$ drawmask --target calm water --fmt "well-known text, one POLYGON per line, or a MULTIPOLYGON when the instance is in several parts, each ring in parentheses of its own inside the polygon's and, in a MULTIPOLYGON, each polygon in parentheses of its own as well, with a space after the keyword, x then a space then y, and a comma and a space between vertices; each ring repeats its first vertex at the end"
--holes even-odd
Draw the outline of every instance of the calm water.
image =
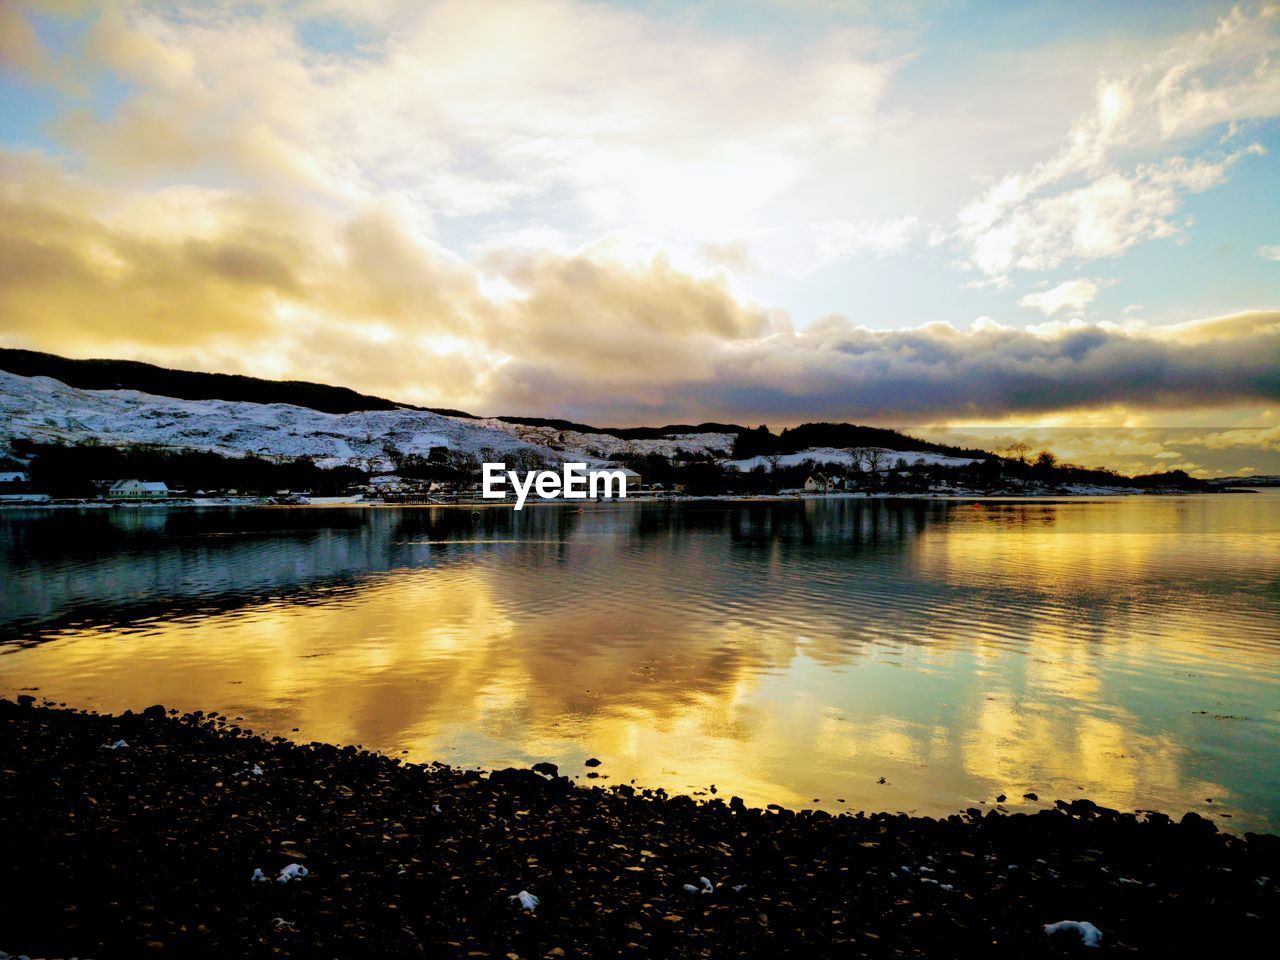
POLYGON ((0 512, 0 694, 30 689, 74 705, 114 711, 152 704, 220 710, 263 732, 362 745, 414 758, 493 767, 551 759, 573 773, 593 754, 609 777, 693 793, 710 785, 758 803, 945 813, 997 796, 1089 797, 1114 806, 1233 815, 1223 827, 1280 829, 1280 495, 987 503, 817 501, 750 504, 617 504, 508 510, 280 508, 0 512))

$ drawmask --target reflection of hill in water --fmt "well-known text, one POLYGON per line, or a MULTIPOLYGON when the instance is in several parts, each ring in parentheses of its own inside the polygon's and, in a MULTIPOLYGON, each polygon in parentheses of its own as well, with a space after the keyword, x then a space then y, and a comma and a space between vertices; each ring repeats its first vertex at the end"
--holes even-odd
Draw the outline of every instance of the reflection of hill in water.
POLYGON ((1184 809, 1213 795, 1214 809, 1276 823, 1276 636, 1280 514, 1257 497, 1065 503, 955 503, 874 500, 596 504, 525 509, 255 509, 204 511, 131 510, 0 515, 0 573, 5 583, 0 691, 33 687, 71 703, 114 711, 154 703, 226 711, 261 729, 485 766, 548 760, 576 767, 586 755, 604 757, 609 775, 682 790, 712 781, 761 802, 840 797, 858 805, 942 812, 1018 785, 1046 796, 1072 796, 1080 786, 1110 806, 1184 809))
POLYGON ((722 576, 741 577, 743 566, 781 557, 851 557, 866 544, 880 548, 918 535, 932 506, 810 502, 802 504, 672 506, 657 503, 509 510, 407 509, 139 509, 11 512, 0 515, 0 570, 5 580, 0 640, 31 639, 70 625, 122 623, 145 617, 209 611, 287 595, 297 602, 326 598, 372 574, 486 558, 501 548, 512 573, 559 565, 567 576, 529 582, 522 575, 505 578, 511 591, 571 605, 576 591, 607 588, 616 577, 656 578, 664 563, 704 561, 703 589, 722 576))

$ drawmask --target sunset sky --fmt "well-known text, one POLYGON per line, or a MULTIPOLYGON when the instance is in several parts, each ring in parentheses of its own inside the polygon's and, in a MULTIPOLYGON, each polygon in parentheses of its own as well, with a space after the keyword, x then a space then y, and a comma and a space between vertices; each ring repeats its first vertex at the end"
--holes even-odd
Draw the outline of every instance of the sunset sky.
POLYGON ((187 3, 0 2, 0 345, 333 383, 409 402, 494 413, 560 416, 608 425, 715 420, 782 425, 821 419, 913 426, 964 425, 1058 437, 1066 456, 1128 468, 1181 467, 1203 474, 1280 470, 1280 3, 1179 3, 653 2, 345 0, 187 3))

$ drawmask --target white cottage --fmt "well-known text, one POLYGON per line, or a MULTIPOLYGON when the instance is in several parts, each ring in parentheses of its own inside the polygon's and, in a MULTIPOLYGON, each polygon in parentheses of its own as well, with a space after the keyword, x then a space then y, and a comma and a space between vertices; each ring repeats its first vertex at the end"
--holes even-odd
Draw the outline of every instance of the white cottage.
POLYGON ((108 491, 108 499, 157 499, 168 498, 171 494, 165 482, 151 481, 143 481, 135 479, 119 480, 112 484, 108 491))
POLYGON ((803 488, 805 492, 815 493, 825 493, 830 492, 832 485, 830 480, 824 474, 819 473, 808 476, 805 481, 803 488))

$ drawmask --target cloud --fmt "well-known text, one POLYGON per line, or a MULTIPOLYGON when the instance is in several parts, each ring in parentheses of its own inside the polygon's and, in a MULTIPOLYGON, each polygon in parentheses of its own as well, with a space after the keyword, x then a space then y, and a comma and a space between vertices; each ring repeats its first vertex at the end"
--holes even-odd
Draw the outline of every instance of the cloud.
POLYGON ((1266 245, 1258 247, 1256 253, 1262 258, 1275 261, 1280 262, 1280 244, 1274 245, 1266 245))
POLYGON ((1280 427, 1261 427, 1257 428, 1238 428, 1200 433, 1180 441, 1184 445, 1216 450, 1247 448, 1259 448, 1280 452, 1280 427))
MULTIPOLYGON (((878 331, 837 315, 797 330, 785 315, 736 298, 721 277, 691 276, 661 256, 633 264, 596 252, 509 251, 486 259, 482 270, 436 244, 407 211, 377 200, 338 220, 250 193, 226 190, 104 191, 85 184, 55 161, 29 153, 0 155, 6 189, 0 197, 0 302, 5 342, 80 355, 126 355, 197 367, 326 380, 414 401, 494 412, 544 413, 629 422, 708 417, 785 422, 817 418, 917 422, 1103 408, 1166 409, 1280 401, 1280 313, 1256 312, 1149 330, 1069 321, 1024 331, 985 320, 964 331, 945 323, 878 331), (488 293, 495 280, 508 294, 488 293)), ((1050 314, 1089 301, 1097 281, 1073 281, 1040 294, 1036 305, 1050 314)))
POLYGON ((1178 138, 1186 138, 1227 122, 1234 136, 1237 122, 1280 114, 1280 74, 1272 66, 1280 51, 1280 7, 1267 3, 1250 15, 1236 8, 1220 19, 1215 29, 1174 45, 1127 75, 1102 79, 1098 84, 1093 109, 1078 117, 1055 154, 1024 172, 1010 173, 959 211, 956 235, 967 257, 963 265, 993 277, 1005 277, 1015 270, 1046 271, 1064 264, 1117 256, 1140 242, 1179 236, 1188 223, 1178 217, 1185 194, 1203 192, 1225 180, 1228 170, 1246 156, 1264 152, 1257 143, 1192 159, 1179 155, 1124 166, 1120 153, 1156 149, 1178 138))
POLYGON ((1130 409, 1168 409, 1274 401, 1280 394, 1274 371, 1280 358, 1280 313, 1253 313, 1221 318, 1155 331, 1122 330, 1113 326, 1077 323, 1046 331, 1019 330, 986 322, 964 332, 944 323, 899 330, 870 330, 838 317, 804 331, 727 346, 721 358, 719 391, 689 384, 682 392, 682 403, 785 420, 821 417, 896 422, 978 419, 1124 406, 1130 409))
POLYGON ((57 61, 40 38, 17 4, 0 4, 0 65, 20 73, 37 82, 46 84, 71 92, 77 90, 73 74, 57 61))
POLYGON ((969 250, 969 264, 991 277, 1005 277, 1014 270, 1048 271, 1069 263, 1115 257, 1137 244, 1154 239, 1169 239, 1182 233, 1188 221, 1177 217, 1185 194, 1203 192, 1225 181, 1228 170, 1244 157, 1262 152, 1260 147, 1253 145, 1213 158, 1190 161, 1178 156, 1158 163, 1140 164, 1129 174, 1114 170, 1101 172, 1084 186, 1012 202, 996 189, 961 212, 961 235, 969 250))
POLYGON ((1063 282, 1049 289, 1024 295, 1018 302, 1020 306, 1039 310, 1047 317, 1051 317, 1064 310, 1078 312, 1095 300, 1102 287, 1099 281, 1080 278, 1063 282))
POLYGON ((927 228, 915 217, 909 216, 890 221, 853 223, 846 221, 831 222, 817 225, 812 229, 817 253, 814 269, 831 262, 845 260, 859 254, 880 255, 899 253, 915 240, 927 234, 927 228))
MULTIPOLYGON (((144 7, 106 7, 94 25, 82 69, 108 69, 139 88, 110 116, 75 110, 59 121, 59 133, 80 155, 120 177, 219 175, 294 194, 310 189, 338 203, 396 191, 435 215, 462 218, 494 215, 531 202, 564 204, 599 231, 624 223, 633 231, 670 235, 692 226, 741 224, 810 169, 813 159, 861 140, 875 127, 877 106, 896 65, 866 33, 838 31, 799 49, 758 39, 709 34, 682 18, 657 18, 611 5, 542 0, 511 4, 444 2, 391 4, 362 47, 339 54, 322 54, 302 41, 305 9, 214 4, 178 17, 144 7)), ((358 5, 330 4, 335 23, 361 16, 358 5)))
POLYGON ((1144 81, 1155 84, 1149 95, 1156 108, 1153 117, 1162 139, 1167 140, 1218 125, 1267 117, 1280 113, 1280 74, 1273 61, 1280 48, 1276 27, 1280 19, 1280 5, 1264 1, 1252 15, 1242 6, 1236 6, 1218 20, 1216 28, 1174 48, 1147 69, 1144 81))
MULTIPOLYGON (((1062 461, 1086 466, 1103 465, 1129 475, 1181 468, 1197 476, 1210 477, 1245 473, 1280 474, 1280 427, 1231 427, 1209 428, 1154 426, 1146 423, 1127 426, 1102 426, 1086 423, 1070 425, 1015 425, 923 427, 913 429, 914 434, 945 444, 1001 451, 1020 441, 1034 450, 1051 449, 1062 461), (1254 465, 1249 471, 1241 470, 1241 460, 1247 457, 1254 465)), ((1243 419, 1257 418, 1260 412, 1251 410, 1243 419)))
MULTIPOLYGON (((806 277, 837 263, 873 263, 945 242, 933 212, 913 212, 887 189, 900 164, 930 162, 929 176, 967 180, 949 142, 888 90, 907 54, 881 31, 834 29, 815 41, 706 30, 695 17, 649 15, 615 5, 543 0, 514 4, 384 2, 370 5, 330 1, 322 5, 106 5, 58 50, 32 44, 24 6, 4 4, 0 47, 11 66, 67 93, 48 152, 0 150, 0 342, 78 355, 129 356, 178 366, 327 381, 430 405, 628 423, 710 418, 781 423, 820 418, 905 423, 1063 413, 1086 416, 1276 402, 1277 315, 1259 310, 1162 330, 1084 323, 1073 317, 1094 301, 1104 281, 1078 278, 1021 298, 1052 321, 1022 331, 987 319, 963 330, 942 322, 880 330, 886 305, 848 296, 851 317, 831 316, 805 327, 743 292, 745 276, 806 277), (76 92, 107 75, 114 95, 97 99, 76 92), (348 30, 332 44, 315 43, 314 28, 348 30)), ((1139 243, 1185 231, 1184 198, 1222 182, 1253 148, 1228 143, 1192 156, 1166 156, 1168 139, 1274 112, 1266 58, 1275 52, 1274 15, 1227 16, 1220 28, 1099 85, 1096 101, 1049 159, 1000 179, 960 212, 957 240, 978 286, 995 294, 1013 285, 1010 274, 1114 256, 1139 243)), ((973 139, 1004 142, 994 118, 973 139)))

